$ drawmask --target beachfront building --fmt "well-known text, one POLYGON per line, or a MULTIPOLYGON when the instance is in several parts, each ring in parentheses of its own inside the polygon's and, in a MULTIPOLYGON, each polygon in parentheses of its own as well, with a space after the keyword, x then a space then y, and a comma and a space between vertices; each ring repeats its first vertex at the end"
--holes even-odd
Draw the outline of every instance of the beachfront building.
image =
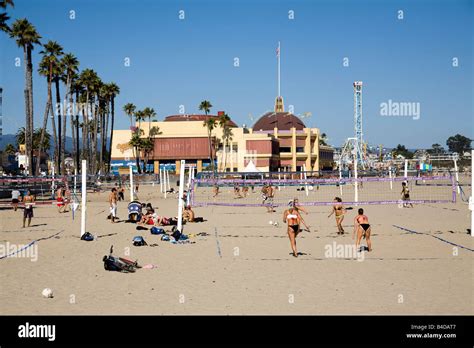
MULTIPOLYGON (((213 115, 172 115, 159 122, 141 122, 140 126, 143 131, 143 137, 147 137, 152 127, 158 127, 161 133, 153 138, 154 147, 148 158, 148 170, 157 173, 160 167, 169 168, 179 173, 180 160, 185 159, 187 165, 195 166, 198 172, 209 169, 211 150, 218 172, 243 172, 248 164, 252 162, 258 170, 265 172, 272 171, 300 171, 304 167, 309 171, 316 171, 333 168, 333 147, 319 145, 320 132, 318 128, 308 128, 296 115, 284 111, 283 100, 280 96, 275 103, 275 111, 266 113, 259 118, 252 128, 248 127, 239 127, 232 121, 228 122, 232 132, 231 140, 223 142, 223 130, 218 125, 212 132, 210 149, 207 130, 202 124, 206 118, 218 118, 223 112, 213 115)), ((132 135, 132 130, 114 130, 112 149, 112 167, 115 173, 120 166, 125 169, 130 165, 135 166, 135 155, 134 150, 128 143, 132 135)))

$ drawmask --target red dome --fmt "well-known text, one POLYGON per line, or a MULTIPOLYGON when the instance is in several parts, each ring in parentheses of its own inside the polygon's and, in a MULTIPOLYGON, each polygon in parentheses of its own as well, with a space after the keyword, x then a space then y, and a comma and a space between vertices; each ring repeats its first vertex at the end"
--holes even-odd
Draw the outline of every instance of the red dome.
POLYGON ((287 112, 279 112, 277 113, 273 112, 269 112, 260 117, 260 119, 254 124, 253 129, 255 131, 273 131, 275 127, 281 130, 289 130, 294 127, 297 130, 302 130, 307 127, 298 117, 291 113, 287 112))

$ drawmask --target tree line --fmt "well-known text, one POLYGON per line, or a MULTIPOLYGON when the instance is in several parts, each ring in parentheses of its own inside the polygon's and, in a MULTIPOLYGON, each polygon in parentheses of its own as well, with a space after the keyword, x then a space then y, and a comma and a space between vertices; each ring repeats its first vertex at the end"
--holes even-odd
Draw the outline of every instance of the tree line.
POLYGON ((0 0, 0 7, 4 12, 0 14, 0 30, 10 36, 23 51, 23 63, 25 67, 25 85, 24 92, 25 114, 25 123, 23 139, 28 160, 28 171, 30 175, 40 174, 40 162, 39 158, 42 152, 49 149, 45 140, 48 136, 48 122, 51 117, 52 134, 54 145, 54 158, 57 174, 65 174, 65 141, 69 123, 73 146, 72 154, 76 168, 80 169, 79 163, 81 159, 88 160, 89 172, 96 173, 100 171, 104 173, 110 171, 111 149, 115 117, 115 98, 120 93, 120 89, 114 82, 104 83, 95 70, 89 68, 79 71, 79 61, 74 54, 64 52, 63 48, 58 42, 51 40, 44 42, 33 24, 25 18, 15 20, 10 26, 7 22, 10 18, 6 12, 7 8, 15 6, 12 0, 0 0), (41 60, 37 69, 38 73, 45 78, 47 89, 47 96, 40 133, 34 129, 33 66, 32 53, 36 47, 41 47, 41 60), (33 166, 34 149, 38 157, 35 168, 33 166), (34 145, 35 133, 37 140, 37 149, 34 145), (61 86, 64 93, 64 99, 61 99, 61 86))

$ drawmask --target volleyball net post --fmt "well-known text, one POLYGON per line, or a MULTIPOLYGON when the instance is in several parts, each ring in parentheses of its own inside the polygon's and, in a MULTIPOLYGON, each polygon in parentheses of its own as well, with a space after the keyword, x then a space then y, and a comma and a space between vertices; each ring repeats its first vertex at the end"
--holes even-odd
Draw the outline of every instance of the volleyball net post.
POLYGON ((86 231, 86 205, 87 199, 86 201, 87 191, 87 162, 86 160, 82 160, 82 182, 81 197, 82 201, 81 205, 81 237, 83 236, 86 231))
POLYGON ((474 237, 474 174, 474 150, 471 150, 471 195, 469 199, 469 208, 471 211, 471 237, 474 237))
POLYGON ((182 225, 183 205, 184 202, 183 198, 184 192, 184 188, 185 182, 184 184, 185 176, 185 160, 181 160, 180 167, 180 174, 178 202, 178 219, 177 228, 179 232, 182 232, 182 225))
POLYGON ((133 169, 131 164, 129 167, 130 185, 130 201, 131 203, 134 199, 134 186, 133 169))

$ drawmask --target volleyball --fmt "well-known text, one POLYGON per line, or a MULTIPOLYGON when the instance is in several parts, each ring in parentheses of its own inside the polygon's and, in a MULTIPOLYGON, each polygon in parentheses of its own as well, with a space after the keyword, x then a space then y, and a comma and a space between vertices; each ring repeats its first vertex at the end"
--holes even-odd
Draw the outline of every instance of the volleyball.
POLYGON ((43 297, 48 298, 53 298, 54 296, 53 297, 53 292, 50 288, 47 288, 43 289, 42 293, 43 297))

